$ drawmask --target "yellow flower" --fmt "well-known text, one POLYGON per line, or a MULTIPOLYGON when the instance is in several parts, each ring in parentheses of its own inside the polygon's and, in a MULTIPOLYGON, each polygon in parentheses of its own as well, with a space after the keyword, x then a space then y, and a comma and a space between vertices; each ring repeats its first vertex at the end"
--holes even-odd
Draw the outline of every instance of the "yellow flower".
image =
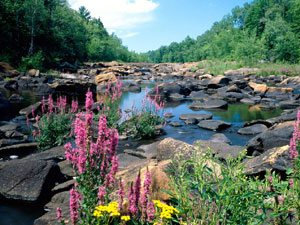
POLYGON ((122 221, 126 221, 130 220, 130 216, 122 216, 121 219, 122 221))

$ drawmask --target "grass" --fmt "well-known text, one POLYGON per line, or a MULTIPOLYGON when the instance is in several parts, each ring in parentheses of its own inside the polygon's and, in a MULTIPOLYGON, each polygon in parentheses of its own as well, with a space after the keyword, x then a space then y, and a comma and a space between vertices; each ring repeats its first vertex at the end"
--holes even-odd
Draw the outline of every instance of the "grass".
POLYGON ((273 75, 300 76, 300 65, 296 64, 278 63, 245 63, 233 61, 232 62, 214 61, 210 60, 207 60, 199 62, 198 67, 200 69, 204 69, 206 73, 214 74, 215 75, 224 74, 225 71, 230 70, 236 70, 244 67, 251 68, 257 68, 261 70, 254 72, 258 75, 266 76, 273 75))

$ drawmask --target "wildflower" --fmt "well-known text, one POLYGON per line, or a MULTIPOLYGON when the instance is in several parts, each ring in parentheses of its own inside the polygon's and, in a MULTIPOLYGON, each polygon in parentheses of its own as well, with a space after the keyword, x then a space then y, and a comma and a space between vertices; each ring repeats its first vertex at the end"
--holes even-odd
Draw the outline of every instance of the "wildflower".
POLYGON ((61 208, 59 207, 56 208, 57 213, 56 214, 59 221, 60 223, 62 220, 61 208))
POLYGON ((130 220, 130 216, 122 216, 121 219, 122 221, 126 221, 125 222, 130 220))
POLYGON ((78 194, 76 190, 77 189, 72 188, 70 191, 70 207, 71 217, 72 223, 76 224, 78 219, 78 211, 77 211, 79 206, 78 199, 78 194))
POLYGON ((289 183, 290 186, 292 187, 294 183, 293 178, 290 178, 289 183))

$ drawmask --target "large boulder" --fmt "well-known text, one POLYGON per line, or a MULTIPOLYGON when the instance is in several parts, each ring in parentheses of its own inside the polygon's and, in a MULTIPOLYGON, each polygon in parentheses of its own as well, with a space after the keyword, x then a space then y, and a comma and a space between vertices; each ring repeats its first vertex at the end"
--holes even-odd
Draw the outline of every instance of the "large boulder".
POLYGON ((55 184, 61 177, 60 171, 56 163, 52 161, 33 160, 24 159, 20 160, 16 160, 5 162, 0 164, 0 194, 8 199, 13 199, 27 201, 32 202, 36 201, 41 200, 48 195, 55 184))
POLYGON ((117 79, 114 73, 112 72, 108 72, 110 73, 105 73, 97 75, 95 78, 95 84, 98 85, 105 85, 109 83, 107 82, 113 83, 117 81, 117 79))
POLYGON ((267 170, 272 170, 277 172, 284 173, 287 169, 292 168, 292 163, 290 158, 289 149, 289 145, 284 145, 286 146, 276 147, 268 150, 262 154, 246 161, 245 166, 245 173, 249 175, 264 175, 267 170))
POLYGON ((231 80, 225 76, 221 75, 219 75, 215 77, 210 80, 207 86, 209 88, 219 88, 227 85, 231 80))
POLYGON ((16 76, 20 73, 12 67, 7 63, 4 62, 0 62, 0 73, 2 73, 6 75, 4 76, 12 77, 16 76))
POLYGON ((268 86, 265 84, 258 84, 251 81, 248 84, 253 90, 255 94, 264 95, 268 89, 268 86))
POLYGON ((290 139, 294 130, 294 121, 287 121, 289 122, 285 122, 275 125, 267 130, 256 136, 247 142, 249 143, 246 144, 247 150, 247 154, 252 155, 256 155, 261 153, 269 149, 282 146, 287 145, 290 143, 290 139))
POLYGON ((267 98, 271 98, 279 100, 289 100, 291 95, 292 95, 294 90, 293 88, 289 88, 273 87, 269 87, 265 95, 267 98))

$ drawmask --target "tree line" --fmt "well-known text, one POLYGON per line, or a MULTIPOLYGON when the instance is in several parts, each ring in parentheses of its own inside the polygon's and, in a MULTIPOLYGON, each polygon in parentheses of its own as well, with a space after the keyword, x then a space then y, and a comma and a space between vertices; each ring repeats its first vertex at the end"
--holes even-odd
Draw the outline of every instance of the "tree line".
POLYGON ((0 39, 0 61, 7 62, 20 69, 24 70, 32 68, 43 69, 57 68, 63 62, 67 62, 78 65, 85 61, 110 61, 115 60, 127 62, 137 61, 137 54, 128 50, 117 36, 113 34, 109 34, 102 24, 100 18, 92 18, 89 12, 85 7, 81 7, 78 11, 71 9, 66 0, 0 0, 0 28, 1 32, 0 39))
POLYGON ((163 46, 158 49, 141 55, 144 61, 156 63, 163 62, 186 62, 217 59, 230 61, 235 60, 254 63, 262 61, 297 63, 300 59, 300 0, 255 0, 250 3, 245 3, 243 7, 236 6, 230 14, 225 16, 221 21, 214 23, 211 29, 194 39, 188 36, 180 43, 173 42, 168 46, 163 46))

